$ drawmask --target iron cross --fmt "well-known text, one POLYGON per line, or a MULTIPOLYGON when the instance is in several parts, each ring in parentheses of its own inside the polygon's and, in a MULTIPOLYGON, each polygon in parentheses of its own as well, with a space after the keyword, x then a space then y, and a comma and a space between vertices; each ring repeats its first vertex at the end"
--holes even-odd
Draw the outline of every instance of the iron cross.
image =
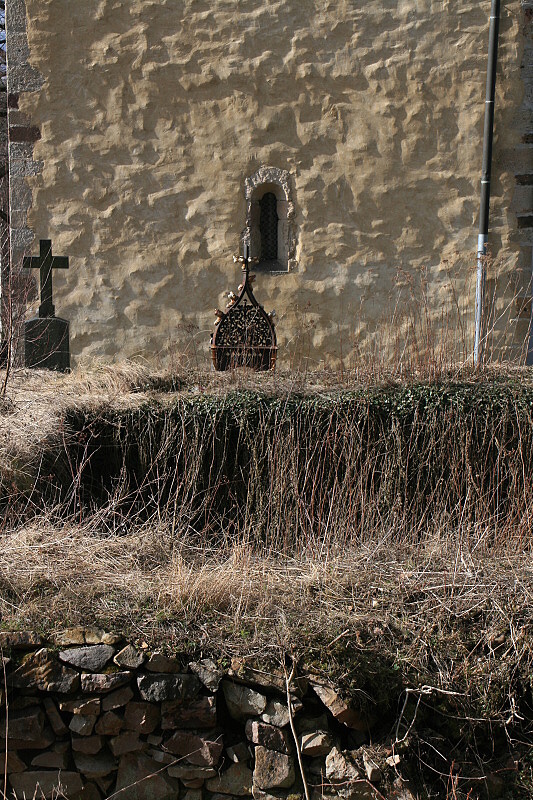
POLYGON ((23 261, 23 267, 29 269, 40 269, 40 288, 41 302, 38 313, 40 318, 49 318, 55 316, 55 308, 52 301, 52 269, 68 269, 69 265, 69 261, 68 257, 60 257, 52 255, 52 244, 51 240, 40 240, 40 252, 39 256, 25 257, 23 261))

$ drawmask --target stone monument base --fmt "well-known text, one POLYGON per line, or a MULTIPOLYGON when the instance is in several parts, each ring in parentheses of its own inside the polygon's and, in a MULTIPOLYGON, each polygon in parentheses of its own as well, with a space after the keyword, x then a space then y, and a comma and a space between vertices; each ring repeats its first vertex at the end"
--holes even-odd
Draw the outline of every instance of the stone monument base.
POLYGON ((30 368, 56 370, 66 372, 70 370, 69 333, 69 324, 67 320, 53 317, 47 318, 35 318, 25 322, 25 366, 30 368))

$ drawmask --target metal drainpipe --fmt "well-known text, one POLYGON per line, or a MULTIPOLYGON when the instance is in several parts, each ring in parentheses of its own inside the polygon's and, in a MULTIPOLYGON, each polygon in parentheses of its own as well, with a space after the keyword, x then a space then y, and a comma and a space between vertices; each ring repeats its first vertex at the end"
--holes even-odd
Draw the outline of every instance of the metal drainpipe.
POLYGON ((484 128, 483 143, 482 171, 480 201, 479 233, 478 238, 475 313, 474 365, 478 366, 482 357, 483 348, 482 335, 484 294, 486 275, 486 259, 489 223, 490 191, 495 95, 498 42, 500 11, 500 0, 492 0, 489 35, 484 128))

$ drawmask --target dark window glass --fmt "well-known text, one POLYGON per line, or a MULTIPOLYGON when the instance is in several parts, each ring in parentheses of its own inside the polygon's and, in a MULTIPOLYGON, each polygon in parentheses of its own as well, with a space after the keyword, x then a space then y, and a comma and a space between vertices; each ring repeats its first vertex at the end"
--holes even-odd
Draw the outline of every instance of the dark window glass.
POLYGON ((272 261, 277 259, 278 251, 278 226, 277 203, 274 193, 268 192, 260 199, 260 224, 261 246, 261 261, 272 261))

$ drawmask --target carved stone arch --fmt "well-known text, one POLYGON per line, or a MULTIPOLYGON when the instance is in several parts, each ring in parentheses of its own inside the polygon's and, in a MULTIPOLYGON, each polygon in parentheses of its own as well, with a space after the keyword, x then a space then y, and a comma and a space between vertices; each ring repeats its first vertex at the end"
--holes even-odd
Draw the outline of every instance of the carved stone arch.
POLYGON ((245 179, 246 219, 246 225, 241 236, 242 246, 248 245, 250 249, 250 257, 259 259, 258 263, 254 268, 274 272, 285 272, 295 268, 298 264, 295 260, 296 244, 296 232, 294 222, 294 204, 289 171, 263 165, 252 175, 245 179), (271 192, 276 198, 277 228, 277 256, 275 260, 264 258, 262 253, 260 219, 260 204, 263 197, 271 192))

